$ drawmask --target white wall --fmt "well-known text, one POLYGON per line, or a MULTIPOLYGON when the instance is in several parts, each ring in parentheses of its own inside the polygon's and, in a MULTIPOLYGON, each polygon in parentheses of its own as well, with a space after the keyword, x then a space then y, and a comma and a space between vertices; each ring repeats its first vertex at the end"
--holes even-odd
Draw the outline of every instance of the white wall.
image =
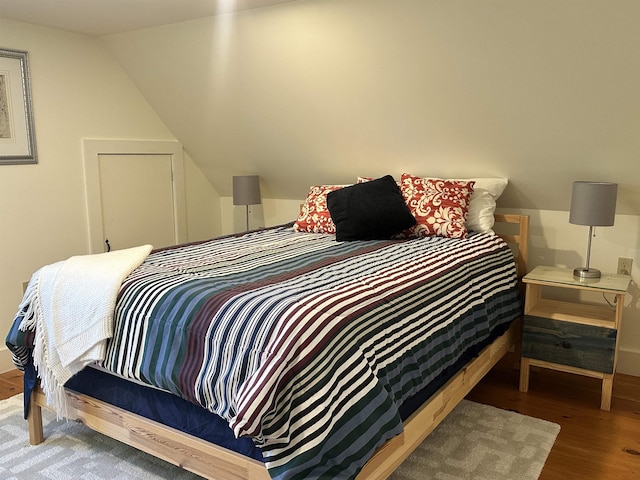
MULTIPOLYGON (((22 282, 28 280, 33 272, 43 265, 88 252, 88 243, 82 150, 82 138, 176 140, 171 133, 100 42, 92 38, 0 19, 0 47, 29 51, 35 125, 39 163, 35 165, 0 166, 0 334, 4 340, 22 295, 22 282)), ((218 195, 189 157, 185 155, 185 181, 187 185, 188 235, 190 240, 206 238, 219 233, 220 212, 218 195)), ((4 341, 0 345, 0 372, 13 368, 4 341)))
POLYGON ((221 212, 220 197, 203 173, 185 152, 184 159, 184 169, 186 192, 187 224, 187 233, 188 241, 202 240, 223 234, 220 226, 221 224, 221 212))
POLYGON ((550 210, 568 209, 572 181, 579 179, 619 181, 619 213, 640 215, 640 96, 637 89, 640 84, 640 0, 299 0, 279 5, 105 37, 109 49, 222 196, 231 196, 231 175, 258 173, 264 183, 263 198, 303 199, 309 184, 349 182, 357 175, 379 176, 404 170, 448 177, 499 175, 511 179, 502 199, 505 207, 550 210))
MULTIPOLYGON (((262 199, 262 204, 249 206, 249 230, 286 224, 295 221, 298 215, 301 203, 305 200, 271 199, 262 199)), ((222 214, 221 223, 221 227, 223 234, 228 234, 241 232, 245 230, 246 224, 246 211, 244 206, 233 206, 232 197, 221 197, 220 201, 222 214)))

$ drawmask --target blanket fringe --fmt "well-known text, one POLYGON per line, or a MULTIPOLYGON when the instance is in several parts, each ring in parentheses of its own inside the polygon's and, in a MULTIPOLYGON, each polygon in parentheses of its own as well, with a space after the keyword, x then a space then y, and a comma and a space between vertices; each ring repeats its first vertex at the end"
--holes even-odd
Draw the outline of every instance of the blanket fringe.
POLYGON ((33 363, 48 405, 56 412, 56 419, 61 420, 68 416, 68 407, 64 387, 59 383, 51 369, 47 368, 48 347, 45 336, 44 315, 39 296, 39 272, 36 272, 32 278, 26 291, 19 312, 24 312, 24 317, 19 329, 24 330, 35 330, 34 348, 32 353, 33 363), (30 302, 28 306, 22 306, 26 301, 30 302))
MULTIPOLYGON (((33 361, 40 383, 42 390, 45 394, 46 401, 47 405, 55 411, 56 415, 56 420, 61 420, 68 417, 68 411, 67 398, 65 393, 64 386, 59 383, 51 370, 45 368, 45 364, 43 359, 47 354, 46 347, 40 348, 35 347, 33 354, 33 361)), ((42 336, 37 330, 35 343, 43 342, 42 336)))
POLYGON ((35 305, 39 303, 39 299, 38 286, 40 270, 39 270, 33 274, 24 293, 21 303, 19 305, 16 317, 22 316, 22 320, 18 328, 21 331, 31 331, 36 330, 35 305))

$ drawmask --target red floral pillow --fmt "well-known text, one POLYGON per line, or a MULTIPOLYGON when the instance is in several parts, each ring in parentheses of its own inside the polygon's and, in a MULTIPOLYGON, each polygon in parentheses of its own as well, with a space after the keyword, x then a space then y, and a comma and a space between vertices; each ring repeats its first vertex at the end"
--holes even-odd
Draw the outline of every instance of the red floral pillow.
POLYGON ((403 232, 403 236, 438 236, 452 238, 465 238, 467 234, 466 219, 471 196, 475 181, 458 181, 422 178, 404 173, 401 178, 401 191, 411 212, 417 220, 417 224, 409 230, 403 232))
POLYGON ((318 233, 328 233, 335 234, 336 230, 334 222, 332 221, 330 213, 327 207, 327 196, 329 192, 343 188, 343 185, 321 185, 311 187, 297 219, 293 226, 294 230, 299 232, 318 233))

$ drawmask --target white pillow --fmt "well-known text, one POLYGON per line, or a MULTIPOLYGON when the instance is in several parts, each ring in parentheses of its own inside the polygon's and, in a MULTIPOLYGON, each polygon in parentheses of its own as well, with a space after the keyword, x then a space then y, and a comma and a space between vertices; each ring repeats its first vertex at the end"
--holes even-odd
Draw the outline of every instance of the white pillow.
POLYGON ((500 196, 508 184, 508 179, 504 178, 471 178, 467 179, 450 179, 453 180, 471 180, 475 181, 474 190, 470 199, 466 223, 467 229, 471 231, 477 231, 487 233, 494 233, 492 229, 494 225, 494 214, 496 207, 496 201, 500 196))

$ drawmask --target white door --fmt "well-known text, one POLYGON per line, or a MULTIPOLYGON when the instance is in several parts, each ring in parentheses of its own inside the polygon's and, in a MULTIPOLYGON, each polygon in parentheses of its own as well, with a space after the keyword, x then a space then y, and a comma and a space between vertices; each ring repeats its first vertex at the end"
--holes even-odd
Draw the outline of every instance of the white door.
POLYGON ((102 206, 102 222, 104 241, 104 250, 118 250, 144 244, 150 244, 157 248, 176 244, 175 217, 172 178, 172 156, 167 154, 98 154, 98 163, 100 182, 100 194, 102 206))

